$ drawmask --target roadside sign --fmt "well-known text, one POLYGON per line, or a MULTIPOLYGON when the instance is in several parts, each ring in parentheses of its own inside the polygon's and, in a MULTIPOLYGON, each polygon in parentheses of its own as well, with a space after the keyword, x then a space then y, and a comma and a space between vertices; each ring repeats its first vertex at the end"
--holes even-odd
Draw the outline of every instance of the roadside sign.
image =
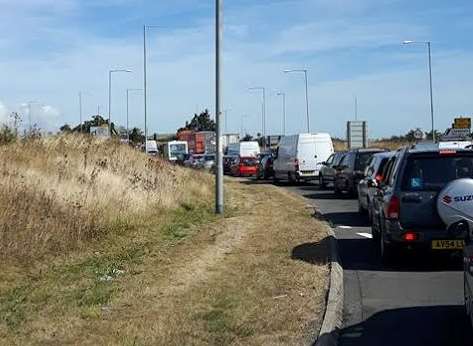
POLYGON ((466 118, 460 117, 462 118, 455 118, 454 121, 453 128, 456 129, 470 129, 471 127, 471 118, 466 118))
POLYGON ((448 129, 444 135, 441 138, 442 141, 458 141, 471 140, 471 130, 468 128, 451 128, 453 129, 448 129))
POLYGON ((347 141, 349 149, 366 148, 368 144, 368 130, 366 121, 347 121, 347 141))

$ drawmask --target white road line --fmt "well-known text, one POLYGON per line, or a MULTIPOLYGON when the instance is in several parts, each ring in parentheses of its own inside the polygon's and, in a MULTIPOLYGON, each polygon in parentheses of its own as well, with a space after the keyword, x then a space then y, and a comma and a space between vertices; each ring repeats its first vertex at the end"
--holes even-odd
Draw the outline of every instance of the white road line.
POLYGON ((372 234, 368 233, 364 233, 360 232, 362 233, 357 233, 357 235, 367 238, 373 239, 372 238, 372 234))
POLYGON ((352 227, 350 226, 337 226, 337 228, 344 229, 352 229, 352 227))

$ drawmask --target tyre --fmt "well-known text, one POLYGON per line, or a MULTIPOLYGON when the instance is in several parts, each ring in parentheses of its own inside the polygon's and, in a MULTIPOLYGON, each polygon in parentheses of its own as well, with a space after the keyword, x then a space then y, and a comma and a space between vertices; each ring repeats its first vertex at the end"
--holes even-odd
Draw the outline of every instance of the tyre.
POLYGON ((327 187, 327 185, 322 174, 319 174, 319 185, 320 189, 326 189, 327 187))
POLYGON ((385 234, 381 230, 379 239, 380 249, 380 253, 382 262, 384 265, 388 265, 392 264, 394 259, 395 259, 396 252, 395 247, 391 244, 386 242, 385 239, 385 234))

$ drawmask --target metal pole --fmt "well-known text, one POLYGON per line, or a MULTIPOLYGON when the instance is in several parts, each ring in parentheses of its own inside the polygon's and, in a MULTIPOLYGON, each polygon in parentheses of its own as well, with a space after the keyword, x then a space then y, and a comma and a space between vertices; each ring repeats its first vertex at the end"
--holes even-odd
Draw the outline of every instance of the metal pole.
POLYGON ((223 214, 224 210, 223 164, 223 156, 221 122, 221 62, 222 54, 221 50, 222 46, 223 26, 223 0, 216 0, 216 121, 217 129, 216 134, 217 148, 216 165, 217 163, 216 176, 216 214, 223 214))
POLYGON ((266 148, 266 94, 264 86, 263 89, 263 127, 263 144, 265 150, 266 148))
POLYGON ((127 144, 129 144, 130 137, 129 134, 129 89, 127 89, 126 92, 126 122, 127 140, 127 144))
POLYGON ((286 95, 285 93, 281 94, 283 95, 283 134, 285 137, 286 131, 286 95))
POLYGON ((305 79, 306 97, 306 106, 307 124, 307 128, 309 134, 310 132, 310 122, 309 107, 308 90, 308 81, 307 70, 304 70, 305 75, 305 79))
POLYGON ((434 143, 436 141, 436 137, 434 127, 434 115, 433 96, 432 72, 431 51, 431 41, 427 42, 428 49, 429 67, 430 87, 430 103, 431 113, 432 133, 432 139, 434 143))
POLYGON ((147 57, 146 36, 146 25, 144 25, 143 28, 143 33, 144 65, 144 111, 145 141, 144 139, 145 153, 147 150, 146 146, 147 144, 147 136, 148 132, 147 125, 147 57))
POLYGON ((112 81, 111 82, 112 75, 112 71, 109 71, 109 95, 108 116, 108 120, 109 124, 108 125, 109 129, 109 133, 110 139, 112 136, 111 117, 111 95, 112 89, 111 85, 112 81))
POLYGON ((358 119, 358 104, 357 97, 355 97, 355 121, 359 120, 358 119))
POLYGON ((82 122, 82 92, 79 92, 79 109, 80 123, 79 130, 80 128, 80 132, 81 134, 83 129, 82 122))

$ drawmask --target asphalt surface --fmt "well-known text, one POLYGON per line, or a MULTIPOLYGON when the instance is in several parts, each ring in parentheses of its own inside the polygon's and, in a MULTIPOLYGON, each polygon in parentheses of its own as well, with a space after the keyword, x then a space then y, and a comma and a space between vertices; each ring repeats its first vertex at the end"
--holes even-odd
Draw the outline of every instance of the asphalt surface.
POLYGON ((357 199, 337 198, 329 191, 320 191, 316 185, 283 186, 309 199, 333 225, 337 236, 344 273, 344 289, 345 293, 344 312, 344 327, 341 332, 339 345, 344 346, 360 345, 369 346, 382 346, 397 345, 407 346, 416 345, 436 346, 473 345, 473 333, 464 312, 463 303, 463 275, 460 258, 426 254, 403 254, 397 264, 386 269, 381 263, 378 248, 370 238, 371 230, 365 219, 358 214, 357 199))

